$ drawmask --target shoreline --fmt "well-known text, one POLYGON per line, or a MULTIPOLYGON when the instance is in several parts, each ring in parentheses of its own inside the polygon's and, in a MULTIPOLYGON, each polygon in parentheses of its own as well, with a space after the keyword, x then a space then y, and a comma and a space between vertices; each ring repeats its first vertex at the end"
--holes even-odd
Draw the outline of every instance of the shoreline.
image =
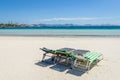
POLYGON ((120 38, 120 35, 0 35, 0 37, 5 37, 3 36, 8 37, 8 36, 11 37, 52 37, 56 38, 54 37, 63 38, 120 38))

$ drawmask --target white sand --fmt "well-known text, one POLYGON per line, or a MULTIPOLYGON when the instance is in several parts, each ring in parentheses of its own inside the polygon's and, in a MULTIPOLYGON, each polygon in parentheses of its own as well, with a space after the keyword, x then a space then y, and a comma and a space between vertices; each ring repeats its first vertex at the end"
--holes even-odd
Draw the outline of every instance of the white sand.
MULTIPOLYGON (((120 38, 67 38, 43 37, 0 37, 0 80, 120 80, 120 38), (69 47, 79 49, 85 49, 93 51, 100 52, 104 55, 104 60, 103 60, 97 64, 100 66, 96 66, 91 70, 90 70, 89 74, 85 73, 84 73, 80 75, 80 72, 73 71, 69 71, 69 69, 66 69, 66 70, 62 72, 49 68, 55 65, 50 65, 46 67, 43 67, 39 65, 36 65, 36 62, 37 63, 41 60, 43 52, 38 49, 42 47, 47 47, 52 49, 56 49, 65 47, 69 47)), ((63 69, 65 67, 63 67, 59 69, 63 69)))

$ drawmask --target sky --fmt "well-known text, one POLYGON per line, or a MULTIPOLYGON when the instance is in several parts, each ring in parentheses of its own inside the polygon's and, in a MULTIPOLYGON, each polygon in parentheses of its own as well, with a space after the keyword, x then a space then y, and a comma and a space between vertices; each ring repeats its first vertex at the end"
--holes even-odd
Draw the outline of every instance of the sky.
POLYGON ((120 0, 0 0, 0 23, 8 23, 11 21, 14 23, 35 24, 43 23, 50 24, 111 24, 120 25, 120 0))

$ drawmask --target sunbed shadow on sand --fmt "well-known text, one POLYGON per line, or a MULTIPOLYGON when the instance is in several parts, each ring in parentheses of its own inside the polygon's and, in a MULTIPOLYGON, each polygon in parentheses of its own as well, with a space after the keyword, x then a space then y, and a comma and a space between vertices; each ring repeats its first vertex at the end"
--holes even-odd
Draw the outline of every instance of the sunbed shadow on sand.
POLYGON ((84 74, 86 71, 81 70, 77 70, 71 69, 70 65, 66 65, 62 63, 53 64, 52 60, 51 62, 50 59, 47 60, 43 62, 42 61, 35 63, 37 65, 43 67, 48 67, 53 70, 61 72, 66 72, 66 74, 71 74, 76 76, 80 76, 84 74))
POLYGON ((77 70, 70 69, 65 73, 68 74, 66 73, 78 76, 82 76, 85 72, 86 74, 86 71, 80 70, 79 71, 77 70))
POLYGON ((49 67, 47 66, 53 65, 53 61, 52 63, 49 58, 48 60, 43 62, 44 61, 42 61, 35 63, 36 65, 44 67, 49 67))

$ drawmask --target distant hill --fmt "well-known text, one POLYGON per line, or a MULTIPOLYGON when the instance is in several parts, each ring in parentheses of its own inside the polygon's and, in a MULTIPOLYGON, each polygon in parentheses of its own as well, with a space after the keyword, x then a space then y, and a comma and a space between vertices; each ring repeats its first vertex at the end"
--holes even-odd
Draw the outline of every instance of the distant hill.
POLYGON ((89 25, 91 24, 87 25, 89 24, 85 25, 81 25, 67 24, 34 24, 30 25, 24 24, 0 24, 0 28, 3 29, 7 29, 7 28, 11 29, 15 28, 26 29, 120 29, 120 25, 89 25))

